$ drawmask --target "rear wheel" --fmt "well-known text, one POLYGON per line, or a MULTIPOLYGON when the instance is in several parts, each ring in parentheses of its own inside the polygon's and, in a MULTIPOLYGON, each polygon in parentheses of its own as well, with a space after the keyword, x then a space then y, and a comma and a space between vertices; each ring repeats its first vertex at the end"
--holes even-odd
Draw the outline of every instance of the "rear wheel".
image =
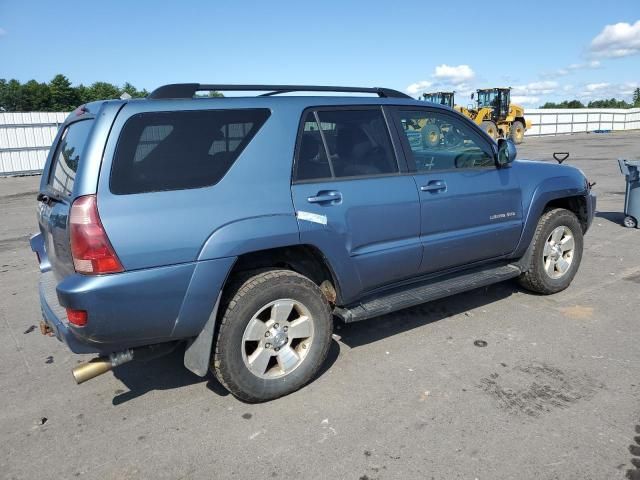
POLYGON ((332 317, 328 302, 316 284, 307 278, 289 270, 268 270, 253 275, 238 283, 229 296, 229 300, 219 328, 211 367, 218 380, 236 397, 249 402, 258 402, 274 399, 299 389, 315 376, 326 357, 330 345, 332 329, 332 317))
POLYGON ((496 139, 498 134, 498 130, 496 125, 493 121, 489 120, 483 120, 480 126, 483 131, 488 134, 491 138, 495 140, 496 139))
POLYGON ((525 129, 523 123, 519 121, 516 121, 512 123, 510 130, 510 137, 512 141, 516 144, 522 143, 524 137, 525 129))
POLYGON ((545 212, 538 221, 538 225, 533 240, 533 250, 526 270, 519 279, 520 285, 532 291, 543 294, 550 294, 558 292, 568 287, 576 274, 581 261, 583 246, 583 237, 581 225, 574 213, 568 210, 557 208, 545 212))
POLYGON ((632 228, 636 228, 637 226, 637 221, 634 217, 630 216, 626 216, 624 219, 623 223, 625 227, 632 228))

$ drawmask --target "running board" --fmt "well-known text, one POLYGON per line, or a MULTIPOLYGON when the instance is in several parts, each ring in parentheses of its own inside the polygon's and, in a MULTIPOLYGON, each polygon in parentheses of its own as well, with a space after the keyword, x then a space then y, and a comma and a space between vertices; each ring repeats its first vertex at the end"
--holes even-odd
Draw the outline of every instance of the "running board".
POLYGON ((471 270, 412 284, 406 285, 374 296, 366 297, 361 302, 350 307, 336 307, 333 313, 348 323, 378 316, 438 299, 477 288, 500 282, 520 275, 521 271, 516 265, 504 265, 496 267, 471 270))

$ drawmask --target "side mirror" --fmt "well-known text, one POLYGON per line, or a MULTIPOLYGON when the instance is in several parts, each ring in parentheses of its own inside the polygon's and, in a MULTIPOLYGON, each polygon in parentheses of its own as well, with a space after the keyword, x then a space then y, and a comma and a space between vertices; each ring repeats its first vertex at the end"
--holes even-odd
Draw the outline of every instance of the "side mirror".
POLYGON ((516 158, 517 154, 517 150, 514 143, 508 139, 498 139, 498 146, 497 163, 499 167, 503 167, 513 162, 516 158))
POLYGON ((472 101, 474 98, 474 93, 471 93, 470 97, 472 101))

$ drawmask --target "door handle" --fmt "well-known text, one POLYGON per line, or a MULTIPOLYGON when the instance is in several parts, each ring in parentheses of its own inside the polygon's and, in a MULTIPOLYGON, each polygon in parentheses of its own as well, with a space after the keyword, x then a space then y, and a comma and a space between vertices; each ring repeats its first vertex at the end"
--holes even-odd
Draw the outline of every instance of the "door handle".
POLYGON ((424 192, 435 192, 446 191, 447 187, 446 182, 439 180, 434 180, 429 182, 428 183, 428 184, 420 187, 420 190, 424 192))
POLYGON ((311 196, 306 199, 310 203, 338 203, 342 200, 342 196, 340 192, 336 191, 320 191, 315 196, 311 196))

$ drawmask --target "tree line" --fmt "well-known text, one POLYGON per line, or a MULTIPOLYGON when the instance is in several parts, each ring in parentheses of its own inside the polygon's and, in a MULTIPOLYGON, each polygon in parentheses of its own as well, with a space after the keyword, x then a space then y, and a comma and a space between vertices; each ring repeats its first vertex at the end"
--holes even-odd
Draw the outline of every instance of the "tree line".
POLYGON ((120 98, 125 93, 134 98, 146 97, 149 93, 146 89, 139 90, 127 82, 120 86, 105 82, 96 82, 88 86, 81 84, 74 87, 66 76, 59 74, 47 83, 31 80, 23 84, 15 79, 8 80, 0 78, 0 111, 15 112, 40 111, 55 111, 59 112, 70 111, 80 105, 96 100, 120 98))
POLYGON ((540 108, 547 109, 564 109, 587 108, 629 108, 640 107, 640 88, 635 88, 633 95, 632 104, 623 100, 618 100, 614 98, 608 99, 591 101, 585 104, 578 100, 563 101, 558 103, 548 102, 541 106, 540 108))
MULTIPOLYGON (((23 112, 44 111, 67 112, 73 110, 78 106, 96 100, 117 99, 126 94, 133 98, 140 98, 145 97, 150 93, 145 89, 139 90, 127 81, 120 86, 105 82, 96 82, 88 86, 81 84, 73 86, 68 78, 62 74, 58 74, 50 81, 46 83, 33 80, 22 83, 15 79, 8 80, 0 77, 0 111, 13 112, 23 112)), ((209 92, 206 96, 213 97, 222 96, 220 92, 209 92)))

